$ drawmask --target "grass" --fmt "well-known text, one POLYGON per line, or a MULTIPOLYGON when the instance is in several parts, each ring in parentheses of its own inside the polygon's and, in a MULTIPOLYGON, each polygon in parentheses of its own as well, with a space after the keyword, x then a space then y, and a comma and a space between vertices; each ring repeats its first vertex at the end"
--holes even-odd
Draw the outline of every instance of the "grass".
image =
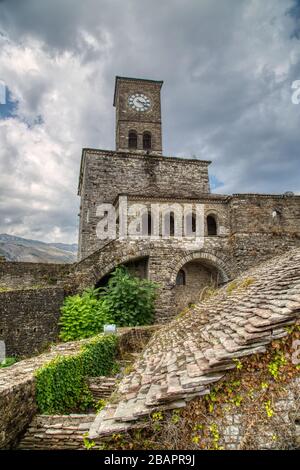
POLYGON ((1 362, 0 363, 0 368, 5 368, 11 366, 17 362, 18 362, 18 359, 14 357, 8 357, 1 362))

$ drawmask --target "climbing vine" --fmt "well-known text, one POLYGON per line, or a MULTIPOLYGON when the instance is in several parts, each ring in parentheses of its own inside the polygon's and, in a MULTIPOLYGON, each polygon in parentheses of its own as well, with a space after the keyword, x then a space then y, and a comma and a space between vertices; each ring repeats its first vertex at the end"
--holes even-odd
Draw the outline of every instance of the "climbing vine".
POLYGON ((86 409, 93 404, 93 400, 85 380, 86 376, 93 376, 108 375, 114 367, 117 347, 117 338, 113 335, 99 335, 83 346, 79 353, 72 356, 58 356, 54 359, 45 365, 36 372, 36 398, 39 410, 43 414, 50 414, 63 413, 77 409, 86 409))

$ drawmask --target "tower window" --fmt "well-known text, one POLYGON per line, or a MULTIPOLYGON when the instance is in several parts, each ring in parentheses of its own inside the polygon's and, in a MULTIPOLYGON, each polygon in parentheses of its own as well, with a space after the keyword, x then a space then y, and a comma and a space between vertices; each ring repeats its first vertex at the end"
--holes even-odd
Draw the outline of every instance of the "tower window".
POLYGON ((186 285, 186 277, 185 272, 182 268, 178 273, 176 279, 176 285, 186 285))
POLYGON ((142 219, 142 224, 143 226, 142 231, 143 235, 146 235, 151 236, 152 232, 152 220, 151 211, 144 213, 142 219))
POLYGON ((215 217, 212 215, 208 215, 207 218, 207 232, 208 236, 216 236, 217 234, 217 225, 215 217))
POLYGON ((186 236, 191 236, 195 234, 196 232, 197 225, 196 224, 196 215, 192 212, 193 213, 188 213, 186 217, 186 236))
POLYGON ((128 145, 129 149, 137 149, 137 135, 136 131, 130 131, 128 137, 128 145))
POLYGON ((167 236, 174 237, 175 233, 175 225, 174 212, 166 212, 164 216, 164 234, 162 235, 167 236))
POLYGON ((146 150, 150 150, 152 146, 152 140, 151 133, 149 132, 144 132, 143 135, 143 149, 146 150))

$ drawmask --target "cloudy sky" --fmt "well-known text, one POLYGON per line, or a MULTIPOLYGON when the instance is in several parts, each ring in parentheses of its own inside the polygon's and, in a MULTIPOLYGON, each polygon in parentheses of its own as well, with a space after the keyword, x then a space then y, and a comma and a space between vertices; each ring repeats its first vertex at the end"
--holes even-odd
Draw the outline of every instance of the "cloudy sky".
POLYGON ((165 80, 162 91, 164 154, 211 159, 210 175, 214 192, 222 193, 245 192, 281 193, 288 190, 300 193, 300 105, 292 103, 292 83, 300 78, 300 0, 4 0, 0 0, 0 79, 6 83, 8 103, 0 106, 0 233, 8 233, 46 241, 71 242, 77 241, 78 206, 77 185, 82 146, 114 149, 114 109, 112 105, 115 75, 165 80))

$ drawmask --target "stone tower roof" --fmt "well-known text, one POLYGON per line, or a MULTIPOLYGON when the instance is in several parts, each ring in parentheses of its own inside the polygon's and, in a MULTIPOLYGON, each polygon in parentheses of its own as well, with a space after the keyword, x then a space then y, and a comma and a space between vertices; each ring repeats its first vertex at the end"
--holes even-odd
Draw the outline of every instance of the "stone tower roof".
POLYGON ((209 393, 211 385, 223 377, 227 370, 236 367, 234 359, 257 353, 264 353, 268 344, 287 335, 287 326, 296 322, 300 315, 300 249, 296 249, 254 268, 221 289, 213 296, 189 310, 189 312, 158 331, 150 341, 143 354, 134 366, 134 370, 121 381, 117 392, 118 402, 107 406, 97 417, 90 430, 90 438, 126 430, 134 426, 139 419, 158 409, 169 409, 185 406, 186 402, 197 396, 209 393))

